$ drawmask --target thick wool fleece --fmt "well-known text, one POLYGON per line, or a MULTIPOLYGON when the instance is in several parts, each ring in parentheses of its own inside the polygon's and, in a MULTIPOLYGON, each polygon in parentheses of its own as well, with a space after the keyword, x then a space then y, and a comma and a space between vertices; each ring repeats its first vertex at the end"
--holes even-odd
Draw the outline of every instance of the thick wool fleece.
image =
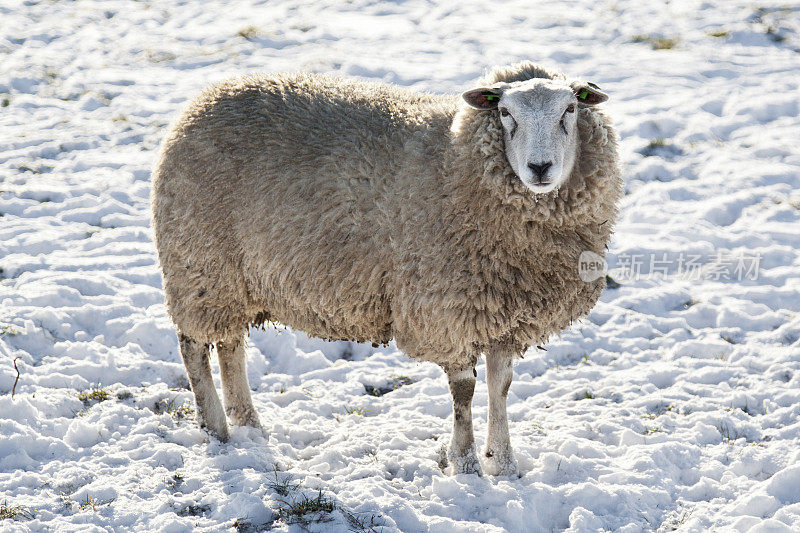
MULTIPOLYGON (((615 134, 606 115, 595 109, 579 109, 580 148, 573 174, 560 189, 545 195, 532 194, 518 179, 505 159, 503 133, 497 112, 476 111, 452 96, 434 96, 387 85, 305 74, 241 77, 209 88, 190 104, 166 137, 154 177, 152 197, 156 242, 163 271, 168 308, 180 332, 204 344, 242 337, 248 325, 273 320, 324 338, 385 342, 393 338, 408 355, 453 369, 467 368, 490 346, 500 346, 517 353, 559 331, 591 309, 603 288, 603 279, 586 284, 578 277, 578 257, 585 249, 603 255, 614 221, 621 188, 615 134)), ((482 84, 542 77, 564 79, 529 62, 494 70, 482 84)))

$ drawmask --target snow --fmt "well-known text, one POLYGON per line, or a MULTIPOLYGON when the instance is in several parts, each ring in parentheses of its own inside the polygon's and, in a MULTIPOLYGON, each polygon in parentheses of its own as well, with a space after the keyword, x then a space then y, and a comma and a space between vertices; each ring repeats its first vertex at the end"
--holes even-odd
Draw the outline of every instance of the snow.
MULTIPOLYGON (((800 153, 797 148, 800 7, 784 2, 716 1, 457 1, 237 2, 7 1, 0 1, 0 454, 0 501, 25 512, 0 522, 0 531, 258 531, 272 527, 285 531, 554 531, 797 531, 800 526, 800 153), (441 371, 388 347, 324 342, 288 328, 253 331, 247 350, 253 398, 270 437, 240 427, 224 445, 197 429, 173 327, 166 314, 149 219, 150 172, 159 140, 181 106, 207 83, 245 72, 303 69, 376 79, 433 92, 461 92, 489 66, 530 58, 597 83, 612 96, 607 106, 619 129, 627 190, 607 261, 620 288, 608 289, 590 315, 516 364, 509 399, 510 427, 522 478, 444 476, 437 463, 452 426, 449 392, 441 371), (107 400, 85 396, 97 388, 107 393, 107 400), (290 514, 305 501, 307 514, 290 514)), ((473 405, 478 446, 485 439, 487 404, 483 363, 473 405)))

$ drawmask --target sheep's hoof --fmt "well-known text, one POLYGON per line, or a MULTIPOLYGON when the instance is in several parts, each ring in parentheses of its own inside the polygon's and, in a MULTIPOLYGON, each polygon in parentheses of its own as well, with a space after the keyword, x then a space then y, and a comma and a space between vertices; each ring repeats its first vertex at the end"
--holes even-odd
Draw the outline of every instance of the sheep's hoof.
POLYGON ((480 476, 482 475, 482 470, 474 449, 471 449, 465 453, 458 455, 448 452, 447 457, 449 467, 447 471, 448 475, 467 474, 476 474, 480 476))
POLYGON ((251 409, 242 410, 238 409, 228 409, 227 414, 231 422, 235 426, 245 426, 258 429, 263 429, 257 413, 251 409))
POLYGON ((200 427, 207 432, 208 435, 224 443, 229 440, 229 433, 227 425, 215 429, 205 424, 201 424, 200 427))
POLYGON ((519 476, 519 469, 518 464, 510 448, 506 447, 494 450, 485 449, 483 453, 484 458, 483 467, 487 474, 494 476, 519 476))
POLYGON ((266 428, 262 426, 257 415, 244 419, 232 420, 233 427, 239 427, 246 428, 247 432, 246 434, 250 436, 250 438, 262 438, 268 441, 269 439, 269 433, 266 428))

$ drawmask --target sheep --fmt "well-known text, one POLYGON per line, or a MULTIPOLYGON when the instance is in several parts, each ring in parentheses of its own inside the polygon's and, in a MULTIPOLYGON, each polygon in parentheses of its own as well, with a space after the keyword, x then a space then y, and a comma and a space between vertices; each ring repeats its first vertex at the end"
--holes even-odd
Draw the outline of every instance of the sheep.
POLYGON ((154 173, 152 199, 155 240, 163 275, 167 307, 177 329, 181 354, 195 395, 199 424, 222 441, 229 437, 226 414, 233 424, 261 428, 246 379, 245 338, 249 326, 275 321, 323 338, 386 343, 391 340, 412 359, 437 363, 446 372, 453 401, 453 430, 447 454, 448 472, 505 475, 519 472, 510 441, 506 410, 513 360, 590 311, 605 285, 602 276, 583 281, 577 265, 582 251, 605 255, 622 190, 616 136, 608 117, 595 106, 608 98, 596 85, 567 79, 563 74, 524 62, 492 70, 478 86, 459 95, 426 94, 384 84, 303 73, 247 76, 212 85, 194 99, 165 136, 154 173), (489 395, 488 434, 480 462, 475 450, 471 406, 476 379, 475 364, 485 354, 489 395), (211 345, 217 348, 225 403, 224 411, 212 380, 209 358, 211 345))

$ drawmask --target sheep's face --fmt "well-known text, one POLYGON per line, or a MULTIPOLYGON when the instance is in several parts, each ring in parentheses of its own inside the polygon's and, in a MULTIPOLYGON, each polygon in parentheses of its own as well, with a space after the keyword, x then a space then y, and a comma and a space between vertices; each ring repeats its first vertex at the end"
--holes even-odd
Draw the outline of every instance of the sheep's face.
POLYGON ((468 104, 475 108, 498 113, 504 130, 505 142, 505 154, 509 164, 521 181, 534 193, 544 194, 559 188, 571 174, 576 158, 578 149, 577 114, 578 108, 597 104, 607 100, 607 96, 592 84, 539 78, 519 82, 498 84, 465 92, 462 96, 468 104))

